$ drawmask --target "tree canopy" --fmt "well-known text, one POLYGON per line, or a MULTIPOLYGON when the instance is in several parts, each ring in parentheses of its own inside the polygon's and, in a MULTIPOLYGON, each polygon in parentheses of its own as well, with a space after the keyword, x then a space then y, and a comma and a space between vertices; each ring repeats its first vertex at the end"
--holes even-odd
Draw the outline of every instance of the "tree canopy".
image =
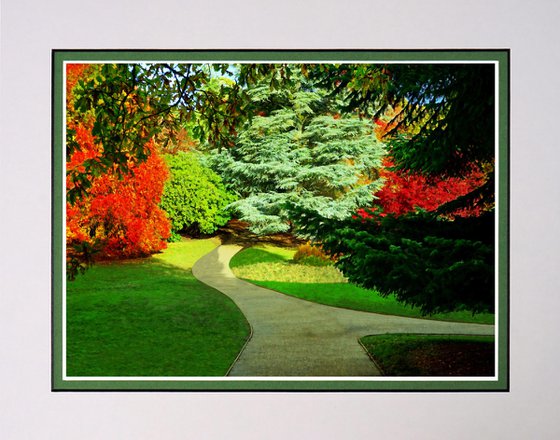
MULTIPOLYGON (((149 63, 129 64, 88 64, 89 75, 78 79, 72 88, 72 107, 67 116, 68 120, 81 120, 88 119, 92 121, 92 134, 103 147, 101 154, 84 162, 82 170, 68 172, 73 185, 68 194, 68 200, 72 203, 87 192, 90 186, 90 176, 97 176, 112 168, 121 176, 130 172, 129 163, 145 161, 150 153, 146 146, 151 138, 163 149, 169 142, 174 142, 179 131, 190 121, 199 117, 192 133, 195 137, 208 140, 215 145, 230 145, 236 123, 236 115, 241 116, 240 110, 242 91, 236 82, 222 82, 217 89, 211 86, 212 79, 217 73, 225 74, 229 65, 149 63)), ((80 146, 73 129, 68 127, 66 143, 67 160, 80 146)))
MULTIPOLYGON (((167 189, 162 204, 176 231, 197 227, 200 232, 211 231, 225 220, 225 205, 233 201, 229 193, 235 193, 238 199, 228 206, 258 234, 287 231, 310 237, 338 259, 338 265, 351 282, 380 289, 383 294, 395 293, 400 300, 419 306, 427 313, 463 308, 479 311, 493 309, 494 233, 495 65, 487 63, 235 64, 137 63, 70 65, 67 72, 67 197, 69 213, 97 204, 96 198, 113 197, 119 181, 138 189, 147 178, 141 167, 163 164, 150 188, 157 188, 150 198, 157 205, 164 185, 167 189), (99 183, 107 179, 116 182, 107 194, 100 192, 99 183), (160 157, 166 153, 172 179, 165 184, 168 174, 160 157)), ((144 216, 160 246, 167 233, 161 227, 165 221, 152 221, 161 206, 148 206, 144 216)), ((95 236, 100 230, 98 217, 86 215, 76 231, 95 236)), ((112 208, 103 222, 121 225, 120 230, 133 231, 117 221, 112 208)))
POLYGON ((494 159, 494 81, 494 64, 431 64, 427 63, 409 64, 381 64, 342 65, 324 64, 306 68, 309 76, 331 91, 331 95, 336 95, 342 98, 348 111, 358 109, 362 114, 377 118, 387 118, 388 110, 392 110, 385 138, 391 146, 391 152, 397 167, 433 175, 462 175, 466 165, 473 164, 482 166, 494 159))
POLYGON ((67 132, 71 133, 73 141, 67 152, 66 177, 67 198, 66 212, 67 274, 71 280, 96 259, 130 258, 146 256, 165 248, 170 226, 166 215, 158 206, 168 174, 167 168, 153 139, 148 138, 142 148, 147 153, 142 162, 126 155, 126 162, 111 164, 104 154, 106 150, 99 137, 94 135, 95 122, 91 112, 81 113, 76 106, 76 86, 97 76, 97 66, 69 65, 67 79, 67 132), (104 171, 91 164, 104 164, 104 171))
POLYGON ((494 66, 488 64, 391 64, 387 65, 320 65, 308 67, 308 75, 330 90, 330 96, 339 96, 348 111, 356 110, 375 119, 384 126, 382 136, 387 146, 392 166, 388 170, 388 184, 400 186, 396 191, 402 200, 391 199, 391 187, 387 186, 379 193, 381 204, 360 211, 361 216, 343 221, 333 221, 308 212, 302 212, 324 249, 340 257, 337 264, 351 281, 366 287, 379 289, 384 296, 394 292, 399 300, 419 307, 426 313, 466 308, 475 311, 492 311, 494 306, 494 113, 494 66), (426 184, 419 194, 437 196, 441 203, 434 205, 426 201, 407 207, 405 195, 421 180, 426 184), (446 199, 433 192, 442 182, 444 191, 454 192, 454 197, 446 199), (455 218, 457 213, 462 213, 464 219, 455 218))

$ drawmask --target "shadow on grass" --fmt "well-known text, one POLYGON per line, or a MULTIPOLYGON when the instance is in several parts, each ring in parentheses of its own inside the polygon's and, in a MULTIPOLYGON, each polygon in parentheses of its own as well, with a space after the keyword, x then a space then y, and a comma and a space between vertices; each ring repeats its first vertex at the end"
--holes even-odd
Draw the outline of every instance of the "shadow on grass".
POLYGON ((423 315, 420 309, 398 302, 394 295, 382 296, 376 291, 362 288, 351 283, 337 281, 343 277, 335 277, 331 272, 333 267, 312 267, 296 264, 289 264, 295 250, 267 246, 263 248, 256 247, 245 249, 235 255, 230 262, 230 266, 238 276, 254 284, 298 298, 326 305, 353 310, 399 316, 455 322, 462 322, 486 324, 494 324, 494 314, 486 313, 473 314, 469 311, 459 311, 429 315, 423 315))
POLYGON ((234 256, 230 263, 230 267, 234 268, 243 266, 247 266, 260 263, 284 263, 290 261, 296 250, 277 248, 274 253, 268 248, 252 247, 243 250, 234 256))

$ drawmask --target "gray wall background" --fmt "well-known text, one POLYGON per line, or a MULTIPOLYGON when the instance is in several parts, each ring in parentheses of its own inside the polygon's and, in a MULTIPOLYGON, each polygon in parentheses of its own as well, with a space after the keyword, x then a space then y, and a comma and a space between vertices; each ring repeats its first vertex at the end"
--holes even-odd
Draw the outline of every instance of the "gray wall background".
POLYGON ((558 268, 560 196, 557 127, 559 93, 558 74, 560 57, 555 47, 559 40, 560 3, 550 0, 521 1, 479 0, 452 2, 442 0, 350 1, 289 0, 211 1, 98 0, 94 2, 21 0, 2 0, 0 12, 0 208, 0 437, 8 439, 186 439, 275 439, 416 438, 492 439, 559 438, 560 428, 556 415, 560 403, 557 371, 559 322, 556 315, 560 307, 558 268), (50 393, 50 164, 51 50, 55 48, 228 49, 256 49, 511 48, 511 160, 511 392, 504 393, 50 393))

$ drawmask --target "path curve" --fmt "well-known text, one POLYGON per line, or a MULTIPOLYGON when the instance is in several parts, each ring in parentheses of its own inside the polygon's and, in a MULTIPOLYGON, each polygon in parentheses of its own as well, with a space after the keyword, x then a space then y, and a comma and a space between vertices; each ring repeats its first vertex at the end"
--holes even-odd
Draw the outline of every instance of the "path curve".
POLYGON ((398 333, 494 335, 494 325, 456 323, 410 318, 350 310, 314 303, 285 295, 236 278, 229 267, 230 260, 243 247, 236 245, 222 245, 200 259, 193 265, 192 272, 197 279, 229 296, 238 306, 252 326, 253 334, 230 371, 229 376, 267 376, 271 377, 306 376, 373 376, 381 374, 358 341, 360 337, 373 334, 398 333))

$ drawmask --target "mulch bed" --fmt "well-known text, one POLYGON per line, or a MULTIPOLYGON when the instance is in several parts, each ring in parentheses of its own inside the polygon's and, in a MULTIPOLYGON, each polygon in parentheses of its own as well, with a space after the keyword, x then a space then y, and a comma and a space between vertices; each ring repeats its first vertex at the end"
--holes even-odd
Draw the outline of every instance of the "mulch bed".
POLYGON ((259 243, 266 243, 284 247, 294 247, 305 243, 305 240, 299 239, 288 233, 276 234, 265 236, 259 236, 253 233, 248 230, 248 223, 233 219, 229 221, 226 225, 218 229, 217 234, 221 239, 223 244, 237 244, 242 246, 249 247, 259 243))
MULTIPOLYGON (((424 348, 419 348, 412 350, 408 353, 407 359, 411 369, 418 370, 419 375, 436 376, 494 376, 494 344, 490 343, 460 342, 438 342, 429 344, 424 348)), ((387 371, 386 375, 391 375, 387 371)))

